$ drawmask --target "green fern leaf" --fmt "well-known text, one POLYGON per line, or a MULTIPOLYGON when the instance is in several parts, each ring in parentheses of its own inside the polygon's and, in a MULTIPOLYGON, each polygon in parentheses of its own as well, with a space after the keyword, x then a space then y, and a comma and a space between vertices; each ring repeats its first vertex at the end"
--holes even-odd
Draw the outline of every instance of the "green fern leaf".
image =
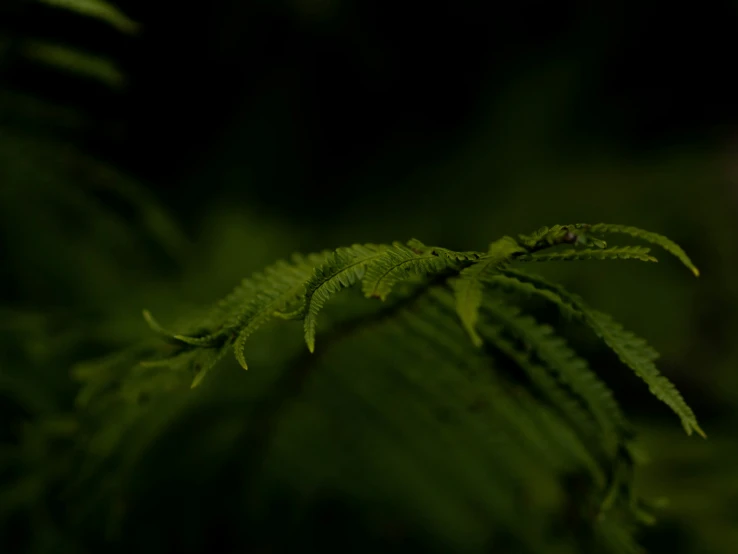
POLYGON ((520 234, 519 239, 520 243, 527 249, 534 249, 543 244, 553 245, 560 241, 562 237, 566 235, 569 227, 562 225, 555 225, 551 227, 545 225, 528 235, 520 234))
POLYGON ((158 358, 144 360, 137 364, 124 381, 123 390, 130 400, 134 401, 143 393, 149 394, 158 392, 157 386, 164 390, 177 387, 185 378, 191 378, 190 388, 197 388, 228 351, 228 345, 223 345, 219 347, 201 347, 183 350, 158 358), (157 377, 141 375, 139 368, 151 369, 156 368, 166 368, 167 372, 160 372, 157 377), (160 386, 166 384, 165 388, 160 386))
POLYGON ((568 303, 563 300, 557 293, 552 290, 537 287, 532 283, 522 279, 529 276, 528 274, 505 268, 503 272, 487 277, 486 282, 495 287, 525 294, 527 296, 541 296, 558 306, 562 313, 567 316, 578 315, 575 309, 568 303), (524 276, 521 280, 516 276, 524 276))
POLYGON ((244 347, 246 342, 253 333, 283 310, 290 304, 303 297, 306 282, 314 271, 314 263, 320 259, 321 255, 314 255, 304 259, 296 257, 291 264, 284 262, 272 266, 253 278, 253 282, 258 285, 259 292, 252 294, 250 299, 240 311, 235 322, 229 323, 227 327, 235 334, 234 351, 237 360, 244 369, 249 369, 244 354, 244 347))
POLYGON ((614 233, 625 234, 643 240, 661 247, 665 250, 679 259, 686 267, 692 271, 695 276, 699 276, 700 272, 682 248, 674 242, 666 237, 659 234, 647 231, 634 227, 622 225, 601 223, 591 226, 590 231, 596 233, 614 233))
POLYGON ((461 262, 469 260, 476 260, 480 259, 485 255, 482 252, 470 251, 459 252, 436 246, 428 246, 416 239, 411 239, 407 242, 407 246, 413 250, 416 254, 433 253, 461 262))
POLYGON ((548 282, 543 278, 512 270, 503 270, 506 276, 532 285, 536 289, 548 291, 544 296, 550 300, 554 294, 558 298, 553 302, 568 315, 574 315, 586 323, 616 354, 623 363, 629 367, 649 385, 649 390, 660 400, 666 404, 679 416, 683 426, 689 436, 694 431, 705 438, 705 432, 700 428, 695 415, 674 385, 660 373, 654 363, 658 356, 657 352, 641 338, 626 330, 608 315, 591 309, 577 296, 568 292, 562 287, 548 282))
POLYGON ((579 430, 587 437, 597 436, 597 428, 593 423, 591 416, 586 412, 578 402, 567 393, 545 367, 533 361, 529 353, 522 350, 511 340, 505 337, 505 326, 482 323, 480 329, 486 341, 519 366, 529 377, 531 381, 556 409, 564 415, 569 423, 579 430))
POLYGON ((486 276, 517 253, 526 252, 513 238, 506 236, 490 245, 488 254, 472 265, 461 271, 458 278, 452 281, 456 299, 456 310, 466 330, 476 347, 481 347, 483 342, 476 330, 479 309, 482 303, 483 289, 483 281, 486 276))
POLYGON ((362 285, 362 289, 366 297, 374 297, 385 301, 395 284, 406 279, 411 276, 422 276, 436 274, 448 269, 459 269, 466 261, 468 265, 470 259, 477 259, 480 254, 455 252, 444 249, 426 247, 416 240, 411 240, 409 246, 396 242, 384 250, 380 256, 367 266, 362 285))
MULTIPOLYGON (((651 259, 646 247, 608 247, 582 224, 546 228, 517 241, 507 236, 491 245, 487 253, 454 251, 413 242, 356 246, 276 264, 242 282, 228 297, 206 313, 164 328, 146 311, 144 317, 165 342, 154 339, 124 353, 73 371, 84 383, 77 399, 81 432, 74 432, 73 482, 90 482, 94 493, 73 508, 80 512, 117 498, 131 467, 141 469, 154 480, 161 464, 142 455, 155 440, 182 440, 174 418, 201 418, 210 409, 225 431, 212 446, 231 456, 224 464, 242 463, 228 446, 239 436, 253 459, 270 469, 267 480, 284 484, 286 489, 327 485, 343 498, 376 498, 376 490, 392 492, 400 510, 421 509, 420 519, 448 532, 450 550, 478 550, 494 544, 517 551, 543 552, 551 543, 550 530, 562 513, 575 515, 577 527, 556 538, 558 549, 630 551, 631 529, 642 509, 633 487, 630 429, 609 389, 554 329, 525 314, 501 293, 511 291, 544 297, 566 314, 584 322, 678 414, 687 431, 703 433, 678 392, 654 367, 658 354, 646 343, 563 288, 509 268, 510 262, 564 259, 651 259), (213 395, 182 396, 188 387, 198 387, 233 345, 238 361, 246 368, 243 350, 251 335, 274 317, 303 319, 307 346, 313 352, 318 314, 331 296, 361 280, 365 296, 392 299, 384 305, 346 303, 344 312, 330 310, 331 324, 324 356, 274 352, 273 372, 239 390, 214 382, 213 395), (243 414, 243 405, 263 397, 255 412, 243 414), (352 477, 374 472, 382 479, 373 483, 352 477), (562 244, 573 250, 551 254, 540 251, 562 244), (536 511, 547 515, 530 525, 525 516, 536 511), (107 469, 114 470, 114 486, 105 487, 107 469), (302 386, 306 374, 314 377, 309 387, 302 386)), ((188 451, 202 451, 194 441, 188 451)))
MULTIPOLYGON (((286 284, 288 288, 297 279, 307 280, 314 268, 326 262, 333 252, 327 251, 318 253, 312 253, 305 256, 294 254, 289 262, 279 261, 246 279, 224 299, 219 302, 206 318, 206 326, 212 329, 220 328, 226 331, 214 332, 213 337, 217 336, 223 332, 228 332, 243 325, 244 315, 244 309, 252 302, 256 295, 273 286, 273 280, 283 281, 282 272, 290 283, 283 283, 282 288, 286 284), (307 277, 303 277, 306 270, 309 272, 307 277)), ((303 296, 297 292, 292 300, 296 302, 304 302, 303 296)), ((291 304, 289 294, 285 294, 286 306, 291 304)))
POLYGON ((566 387, 583 403, 590 415, 575 408, 555 390, 557 386, 538 371, 531 374, 544 391, 557 397, 554 405, 568 406, 567 415, 573 425, 585 431, 589 439, 599 434, 601 438, 608 445, 609 453, 613 453, 629 426, 610 390, 589 367, 586 361, 578 356, 555 331, 551 326, 539 324, 532 316, 523 315, 518 308, 509 306, 497 301, 487 301, 484 306, 486 314, 490 315, 534 351, 547 368, 555 373, 557 380, 566 387), (588 420, 595 421, 600 432, 594 432, 588 420))
POLYGON ((315 266, 324 261, 328 256, 328 252, 303 256, 295 255, 291 262, 279 261, 260 272, 243 281, 230 295, 216 305, 200 322, 200 327, 209 327, 212 331, 196 337, 172 332, 160 326, 148 311, 144 311, 144 316, 152 329, 168 340, 205 348, 213 348, 233 343, 235 358, 244 369, 248 369, 243 350, 247 340, 254 332, 291 303, 302 300, 306 281, 312 273, 315 266))
MULTIPOLYGON (((513 361, 525 363, 524 371, 530 370, 530 377, 542 393, 550 398, 555 407, 550 412, 542 406, 542 420, 535 423, 536 415, 529 410, 525 413, 513 415, 521 435, 530 434, 536 426, 539 432, 543 430, 543 436, 530 436, 526 437, 549 451, 563 447, 569 455, 575 454, 578 461, 590 469, 599 486, 605 486, 604 468, 598 463, 582 437, 575 430, 585 430, 581 433, 591 439, 599 436, 587 414, 572 396, 561 387, 545 368, 531 361, 529 353, 523 352, 504 336, 505 326, 498 326, 485 322, 480 324, 480 332, 513 361), (565 421, 569 423, 562 426, 565 421)), ((429 297, 437 304, 427 306, 422 315, 407 314, 406 319, 425 335, 427 348, 440 353, 441 349, 458 360, 455 364, 463 364, 463 360, 472 360, 479 351, 469 351, 460 344, 458 333, 453 331, 452 318, 455 311, 455 299, 449 291, 441 288, 431 291, 429 297), (443 330, 436 328, 443 325, 443 330)))
POLYGON ((542 227, 530 235, 519 235, 519 242, 528 252, 533 252, 558 245, 563 244, 591 244, 598 248, 602 248, 606 247, 606 243, 589 235, 590 224, 577 224, 546 226, 542 227))
POLYGON ((208 374, 217 364, 227 352, 227 348, 223 347, 218 349, 204 349, 194 367, 196 373, 190 386, 193 389, 199 386, 208 374))
POLYGON ((326 262, 315 269, 312 276, 305 285, 305 301, 300 311, 304 316, 304 330, 306 343, 310 352, 314 352, 317 323, 317 316, 327 300, 342 289, 351 286, 363 278, 368 265, 379 259, 389 247, 385 245, 366 244, 361 246, 357 244, 347 248, 339 248, 330 256, 326 262))
POLYGON ((694 430, 703 437, 707 437, 699 425, 695 415, 671 381, 661 375, 653 362, 655 358, 655 351, 642 339, 631 332, 626 330, 606 314, 588 309, 585 313, 588 322, 594 330, 618 356, 622 362, 632 368, 649 386, 650 391, 659 399, 668 405, 680 418, 685 431, 690 435, 694 430))
POLYGON ((214 346, 214 338, 210 336, 202 337, 194 337, 178 334, 165 328, 160 325, 150 312, 149 310, 143 310, 143 317, 152 330, 166 340, 178 342, 195 346, 214 346))
POLYGON ((650 249, 642 246, 625 246, 602 249, 572 249, 556 252, 536 253, 520 256, 516 260, 533 262, 554 261, 573 261, 594 259, 599 260, 626 259, 634 259, 646 262, 657 262, 657 259, 649 255, 650 249))

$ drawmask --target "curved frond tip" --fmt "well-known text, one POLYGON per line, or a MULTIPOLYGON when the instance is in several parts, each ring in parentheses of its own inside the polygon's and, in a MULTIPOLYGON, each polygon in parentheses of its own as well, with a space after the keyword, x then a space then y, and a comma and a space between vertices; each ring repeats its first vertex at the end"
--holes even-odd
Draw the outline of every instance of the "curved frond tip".
POLYGON ((612 224, 600 223, 591 226, 590 231, 594 233, 612 233, 625 234, 645 241, 655 245, 659 246, 676 257, 698 278, 700 274, 699 269, 697 268, 683 249, 673 241, 662 235, 631 226, 612 224))
POLYGON ((582 299, 558 285, 550 283, 542 278, 518 271, 505 270, 504 278, 498 278, 493 282, 530 294, 538 294, 551 301, 566 315, 573 315, 589 326, 599 338, 603 340, 625 365, 632 369, 648 386, 653 395, 669 406, 680 419, 685 430, 689 436, 693 431, 703 437, 707 437, 698 423, 695 415, 673 383, 660 373, 654 362, 658 358, 658 354, 645 340, 626 330, 610 316, 592 309, 584 303, 582 299))
POLYGON ((338 249, 322 264, 315 268, 314 272, 305 285, 304 308, 304 332, 307 345, 310 352, 314 352, 317 323, 317 316, 329 298, 337 293, 342 289, 352 286, 362 278, 369 263, 381 257, 388 246, 373 244, 356 244, 350 247, 338 249))

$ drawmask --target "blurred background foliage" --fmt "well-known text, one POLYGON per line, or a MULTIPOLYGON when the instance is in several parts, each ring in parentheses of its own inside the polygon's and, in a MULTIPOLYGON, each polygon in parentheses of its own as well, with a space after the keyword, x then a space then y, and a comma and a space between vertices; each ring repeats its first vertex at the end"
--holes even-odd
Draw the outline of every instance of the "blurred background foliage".
MULTIPOLYGON (((0 439, 0 525, 11 552, 83 552, 103 540, 91 526, 88 545, 69 537, 52 516, 33 502, 49 481, 18 477, 18 444, 25 444, 20 462, 41 464, 35 475, 64 475, 67 459, 54 454, 55 441, 41 441, 35 454, 27 430, 54 421, 60 437, 79 386, 69 375, 80 360, 102 355, 148 335, 140 310, 147 307, 166 321, 227 294, 244 276, 292 252, 414 237, 451 248, 482 249, 495 238, 555 223, 608 221, 650 228, 683 244, 703 273, 695 283, 670 259, 655 267, 626 264, 555 267, 548 273, 647 338, 662 354, 661 368, 678 385, 699 416, 710 440, 690 440, 645 389, 595 351, 589 352, 637 425, 649 461, 638 474, 644 496, 670 498, 642 539, 651 553, 732 553, 738 544, 738 474, 736 456, 738 253, 738 85, 733 77, 738 4, 713 0, 698 6, 624 1, 595 3, 376 2, 372 0, 224 0, 195 4, 121 0, 114 6, 94 0, 5 0, 0 7, 0 405, 3 424, 0 439)), ((209 398, 189 401, 176 400, 149 419, 151 427, 170 425, 169 440, 147 454, 151 466, 135 486, 162 494, 139 505, 152 550, 164 552, 164 537, 190 524, 185 506, 217 521, 239 512, 207 486, 228 487, 229 481, 209 480, 206 459, 239 458, 231 441, 240 434, 237 403, 256 395, 237 383, 245 378, 229 360, 209 398), (193 470, 194 500, 162 475, 193 470), (179 469, 168 467, 178 437, 188 437, 179 469)), ((248 352, 255 368, 248 379, 267 381, 269 364, 282 339, 266 334, 248 352)))

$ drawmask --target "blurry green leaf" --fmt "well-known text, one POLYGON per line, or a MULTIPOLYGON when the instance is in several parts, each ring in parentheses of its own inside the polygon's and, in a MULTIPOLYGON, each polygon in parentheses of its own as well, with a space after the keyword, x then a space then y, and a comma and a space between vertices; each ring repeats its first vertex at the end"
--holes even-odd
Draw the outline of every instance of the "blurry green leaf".
POLYGON ((82 15, 95 18, 104 21, 125 33, 133 34, 139 31, 140 25, 129 18, 115 6, 102 0, 36 0, 47 5, 73 11, 82 15))
POLYGON ((116 64, 108 59, 72 48, 39 40, 25 40, 20 51, 29 59, 61 69, 98 80, 115 89, 120 88, 126 83, 125 77, 116 64))

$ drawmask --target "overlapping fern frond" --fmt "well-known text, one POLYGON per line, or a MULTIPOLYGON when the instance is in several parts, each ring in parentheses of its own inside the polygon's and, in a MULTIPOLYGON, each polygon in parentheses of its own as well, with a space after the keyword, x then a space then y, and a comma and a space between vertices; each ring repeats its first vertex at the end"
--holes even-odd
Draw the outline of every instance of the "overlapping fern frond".
MULTIPOLYGON (((475 330, 483 300, 485 284, 517 289, 544 296, 558 305, 566 313, 576 315, 586 322, 609 347, 648 384, 655 396, 670 406, 681 419, 686 430, 702 433, 694 415, 671 383, 659 374, 654 364, 655 352, 643 341, 624 329, 607 315, 588 308, 581 299, 536 277, 506 267, 510 262, 604 260, 633 259, 643 261, 656 261, 647 248, 638 245, 609 247, 596 233, 624 233, 657 244, 676 256, 696 274, 697 270, 681 248, 665 237, 631 227, 602 224, 595 225, 575 224, 541 229, 531 235, 521 235, 520 241, 507 236, 491 244, 488 252, 459 252, 427 246, 416 240, 388 245, 368 244, 336 249, 332 254, 314 254, 304 258, 296 257, 292 263, 280 262, 244 282, 225 300, 218 304, 204 323, 209 330, 199 335, 193 336, 165 331, 147 315, 154 328, 172 339, 193 347, 209 348, 233 344, 236 356, 242 366, 247 367, 243 354, 246 341, 259 327, 276 315, 303 320, 305 339, 310 351, 314 351, 318 315, 331 296, 361 281, 364 296, 385 301, 397 284, 435 276, 442 276, 455 291, 457 313, 474 344, 481 347, 483 339, 475 330), (540 252, 563 244, 573 244, 576 248, 540 252), (284 312, 288 307, 295 305, 293 312, 284 312)), ((569 378, 591 375, 591 371, 572 356, 558 357, 544 341, 544 363, 568 371, 569 378)), ((554 331, 536 332, 527 324, 528 338, 534 337, 536 344, 554 331)), ((602 402, 590 402, 590 409, 598 409, 602 402)))
POLYGON ((384 253, 389 247, 385 245, 366 244, 368 245, 355 245, 349 248, 339 248, 329 257, 327 261, 315 268, 312 276, 307 281, 305 285, 305 293, 303 303, 295 313, 304 316, 305 339, 311 352, 314 350, 315 338, 317 327, 317 316, 329 298, 337 293, 343 288, 350 287, 362 279, 366 271, 367 266, 381 259, 384 253))
MULTIPOLYGON (((538 323, 533 317, 522 314, 520 309, 495 300, 486 302, 485 312, 504 329, 530 348, 546 369, 546 377, 566 388, 568 399, 570 403, 569 416, 573 426, 582 426, 588 431, 587 438, 598 437, 611 452, 623 439, 627 425, 624 416, 608 388, 588 366, 587 362, 575 354, 553 327, 538 323), (573 409, 573 403, 580 404, 588 414, 584 416, 573 409)), ((551 384, 541 383, 546 392, 550 392, 552 388, 551 384)), ((556 402, 563 409, 567 404, 556 402)))
POLYGON ((487 275, 494 272, 500 266, 509 260, 513 255, 522 253, 527 251, 511 237, 505 237, 491 244, 488 253, 471 266, 461 271, 458 278, 452 282, 455 290, 457 311, 464 326, 476 346, 481 346, 483 342, 475 329, 483 295, 483 282, 487 275))
MULTIPOLYGON (((543 463, 556 475, 586 475, 586 495, 581 507, 585 524, 597 527, 594 537, 620 536, 623 544, 631 544, 630 526, 644 518, 633 496, 631 474, 622 470, 633 463, 629 453, 633 431, 607 384, 555 329, 526 313, 516 301, 519 293, 541 297, 557 306, 564 314, 590 328, 619 359, 647 383, 652 393, 677 413, 687 433, 704 434, 683 397, 655 366, 656 352, 648 344, 562 287, 513 267, 519 262, 614 260, 655 261, 646 247, 636 245, 608 246, 599 235, 619 232, 651 242, 674 254, 697 274, 696 269, 680 248, 659 235, 621 226, 576 224, 543 228, 533 234, 495 240, 487 252, 460 252, 428 246, 415 239, 405 243, 357 245, 280 262, 242 282, 233 293, 204 314, 166 330, 147 313, 150 325, 165 339, 162 344, 137 350, 122 360, 88 365, 77 376, 86 382, 84 406, 94 406, 95 399, 124 397, 139 402, 142 395, 152 397, 157 387, 168 390, 197 386, 231 347, 239 363, 246 368, 244 351, 255 331, 271 320, 301 320, 309 354, 294 353, 284 372, 301 380, 311 364, 330 374, 337 396, 321 396, 321 410, 344 397, 370 404, 369 391, 395 387, 391 400, 377 397, 376 417, 398 420, 385 424, 424 459, 441 459, 423 437, 411 435, 417 424, 430 434, 437 409, 452 414, 453 432, 437 431, 474 468, 474 455, 501 473, 497 481, 481 472, 477 482, 490 491, 504 491, 510 479, 522 478, 527 467, 543 463), (375 309, 348 317, 325 312, 324 346, 314 355, 318 316, 331 298, 358 284, 358 295, 343 297, 375 309), (507 455, 491 456, 495 448, 480 438, 486 435, 500 437, 507 455), (113 380, 118 388, 105 387, 113 380)), ((510 495, 479 500, 499 522, 511 517, 506 508, 520 501, 511 490, 510 495)), ((458 476, 459 495, 473 494, 471 484, 458 476)), ((606 545, 614 553, 625 552, 624 546, 606 545)), ((519 551, 535 551, 535 540, 519 551)), ((461 507, 471 500, 454 497, 461 507)), ((436 469, 427 467, 429 480, 436 469)))
POLYGON ((704 437, 704 432, 700 427, 694 414, 674 385, 658 371, 654 363, 658 356, 657 352, 647 344, 645 340, 626 330, 609 315, 589 308, 578 296, 568 292, 560 286, 549 283, 543 278, 516 271, 506 270, 502 276, 497 276, 495 283, 500 285, 514 288, 527 293, 540 294, 557 305, 565 314, 576 317, 586 323, 617 355, 624 364, 628 366, 648 384, 651 392, 670 407, 680 418, 685 431, 689 434, 695 431, 704 437))

